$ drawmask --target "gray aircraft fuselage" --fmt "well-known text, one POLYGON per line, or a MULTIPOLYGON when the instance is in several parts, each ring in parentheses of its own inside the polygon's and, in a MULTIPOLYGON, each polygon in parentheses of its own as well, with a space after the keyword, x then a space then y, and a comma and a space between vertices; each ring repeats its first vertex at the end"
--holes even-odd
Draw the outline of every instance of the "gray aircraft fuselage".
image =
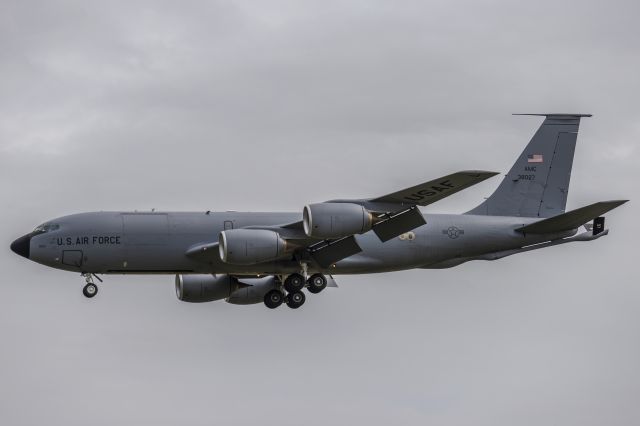
POLYGON ((480 204, 464 214, 424 214, 419 210, 499 173, 479 170, 465 170, 372 198, 360 199, 340 199, 305 205, 300 213, 257 212, 102 212, 75 214, 47 222, 10 244, 14 252, 46 266, 81 273, 87 282, 82 293, 90 299, 99 291, 92 278, 100 274, 176 274, 176 295, 180 301, 197 303, 223 299, 234 304, 263 303, 272 310, 284 303, 295 310, 305 303, 304 288, 312 295, 336 285, 332 275, 377 273, 419 268, 450 268, 472 260, 494 260, 515 254, 576 241, 591 241, 608 234, 603 215, 628 200, 601 201, 567 212, 566 207, 572 166, 580 120, 589 114, 542 114, 545 119, 495 191, 480 204))
MULTIPOLYGON (((300 270, 299 263, 292 260, 271 262, 243 266, 224 263, 215 249, 196 258, 186 254, 191 247, 216 241, 220 232, 226 229, 236 229, 254 225, 277 225, 301 220, 301 214, 293 213, 197 212, 149 212, 145 213, 107 212, 95 212, 70 215, 47 222, 49 230, 42 233, 35 232, 23 237, 23 255, 34 261, 50 267, 76 272, 102 274, 157 273, 196 273, 242 275, 273 275, 294 273, 300 270)), ((371 232, 356 236, 362 252, 337 262, 324 270, 310 267, 310 271, 334 274, 351 274, 395 271, 416 268, 438 268, 454 266, 464 260, 492 253, 498 253, 573 235, 575 230, 558 234, 528 235, 514 230, 537 220, 533 218, 452 214, 426 214, 425 219, 427 224, 384 243, 371 232)))

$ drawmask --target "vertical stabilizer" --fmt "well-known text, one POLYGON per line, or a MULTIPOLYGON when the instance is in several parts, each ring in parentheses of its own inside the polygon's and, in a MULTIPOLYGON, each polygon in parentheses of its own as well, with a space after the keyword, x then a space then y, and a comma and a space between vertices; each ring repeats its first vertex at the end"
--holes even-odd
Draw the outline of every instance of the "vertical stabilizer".
POLYGON ((514 114, 518 115, 537 115, 546 117, 544 121, 495 192, 481 204, 466 214, 479 215, 538 217, 551 217, 565 212, 575 146, 581 117, 590 117, 590 114, 514 114))

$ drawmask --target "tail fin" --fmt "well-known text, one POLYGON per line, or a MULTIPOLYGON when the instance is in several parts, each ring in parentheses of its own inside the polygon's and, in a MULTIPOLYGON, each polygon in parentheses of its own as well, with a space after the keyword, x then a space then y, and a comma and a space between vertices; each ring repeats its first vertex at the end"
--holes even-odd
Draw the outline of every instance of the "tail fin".
POLYGON ((545 120, 495 192, 481 204, 467 213, 478 215, 536 217, 551 217, 565 212, 567 198, 576 140, 581 117, 591 117, 591 114, 513 114, 517 115, 534 115, 545 116, 545 120))

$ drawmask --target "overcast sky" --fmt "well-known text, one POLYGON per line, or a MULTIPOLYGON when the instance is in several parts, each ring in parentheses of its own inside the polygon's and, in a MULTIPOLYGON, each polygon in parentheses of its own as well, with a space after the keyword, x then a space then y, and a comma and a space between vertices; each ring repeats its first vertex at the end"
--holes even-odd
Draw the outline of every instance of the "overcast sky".
MULTIPOLYGON (((638 1, 399 1, 158 1, 0 1, 0 178, 2 295, 0 302, 0 424, 6 425, 316 425, 337 424, 398 425, 627 425, 640 423, 640 291, 634 262, 637 258, 640 137, 640 7, 638 1), (608 215, 609 236, 591 243, 575 243, 492 262, 473 262, 454 269, 338 277, 339 287, 309 298, 299 311, 219 303, 189 305, 175 299, 172 277, 108 276, 93 301, 81 296, 82 277, 26 261, 9 251, 9 242, 46 220, 79 211, 151 209, 172 210, 300 210, 305 203, 334 198, 375 196, 462 169, 507 171, 542 120, 537 117, 511 117, 514 112, 594 113, 581 123, 568 209, 601 200, 629 198, 633 201, 608 215)), ((429 212, 464 212, 477 204, 499 184, 497 177, 424 210, 429 212)))

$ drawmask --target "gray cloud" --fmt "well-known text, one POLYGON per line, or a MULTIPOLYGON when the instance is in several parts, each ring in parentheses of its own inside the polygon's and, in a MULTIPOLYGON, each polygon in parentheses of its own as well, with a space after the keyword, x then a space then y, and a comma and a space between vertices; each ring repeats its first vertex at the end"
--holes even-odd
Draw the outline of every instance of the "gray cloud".
MULTIPOLYGON (((595 116, 582 122, 569 202, 571 208, 602 199, 638 198, 639 74, 637 2, 400 2, 72 2, 4 1, 0 7, 0 179, 4 244, 47 219, 77 211, 117 209, 218 210, 299 210, 305 203, 338 197, 375 195, 459 169, 473 168, 506 171, 538 125, 539 119, 509 116, 513 112, 589 112, 595 116)), ((339 277, 340 288, 314 297, 299 311, 230 306, 220 302, 195 307, 175 300, 171 277, 108 277, 95 301, 83 300, 80 277, 25 262, 6 249, 0 256, 4 274, 0 315, 3 349, 0 353, 0 422, 13 425, 50 424, 323 424, 330 423, 484 425, 509 424, 633 424, 639 421, 639 298, 633 266, 638 227, 633 202, 610 214, 611 236, 590 244, 557 247, 495 262, 473 263, 450 270, 339 277)), ((475 205, 496 186, 498 178, 430 207, 429 211, 461 212, 475 205)))

